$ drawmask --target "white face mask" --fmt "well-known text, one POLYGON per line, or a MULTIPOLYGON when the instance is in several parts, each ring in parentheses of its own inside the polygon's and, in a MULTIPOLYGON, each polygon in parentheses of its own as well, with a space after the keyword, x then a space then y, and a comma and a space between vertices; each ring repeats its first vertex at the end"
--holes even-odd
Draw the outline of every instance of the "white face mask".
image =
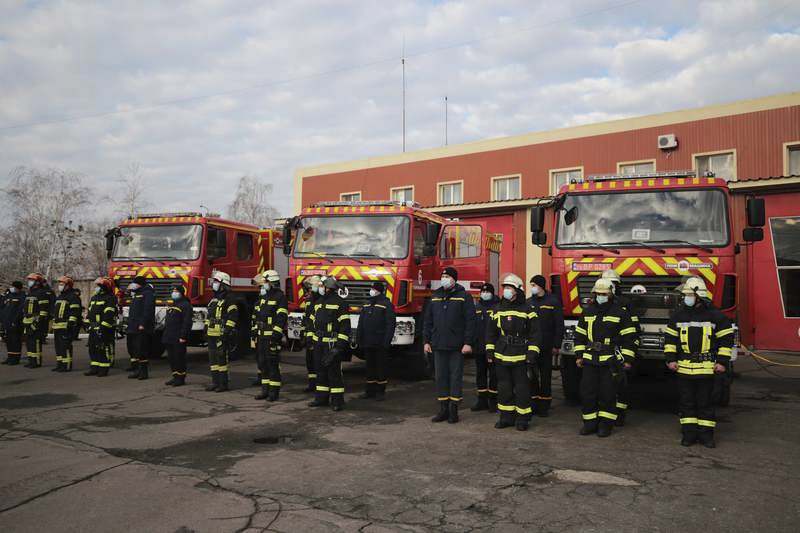
POLYGON ((99 294, 101 291, 101 287, 97 286, 96 286, 94 290, 94 294, 99 294))
POLYGON ((11 292, 12 294, 17 292, 17 291, 16 287, 10 287, 9 290, 10 294, 11 292))
POLYGON ((214 281, 212 284, 212 290, 215 291, 219 291, 221 285, 220 282, 214 281))
POLYGON ((136 283, 132 283, 128 285, 129 290, 134 291, 138 290, 140 287, 140 285, 136 283))
POLYGON ((379 295, 380 293, 381 292, 375 289, 370 289, 369 293, 371 297, 375 297, 379 295))
POLYGON ((487 301, 491 300, 493 295, 492 293, 487 291, 484 291, 480 293, 480 296, 482 300, 487 301))
POLYGON ((543 289, 540 287, 536 285, 534 285, 531 292, 533 296, 538 296, 542 294, 543 293, 543 289))
POLYGON ((606 304, 609 300, 609 296, 607 295, 598 294, 596 297, 596 302, 601 305, 606 304))
POLYGON ((442 276, 441 279, 441 284, 443 288, 447 289, 451 288, 454 284, 455 283, 453 279, 451 277, 447 276, 442 276))
POLYGON ((65 288, 65 285, 63 284, 59 284, 58 286, 58 290, 59 292, 63 292, 65 288))
POLYGON ((324 286, 322 285, 321 284, 318 288, 318 293, 323 296, 326 294, 326 290, 324 286))
POLYGON ((32 288, 34 286, 35 282, 32 280, 28 280, 27 282, 27 286, 28 288, 32 288))
POLYGON ((503 297, 507 300, 512 300, 516 294, 516 290, 512 288, 506 286, 503 290, 503 297))
POLYGON ((267 294, 268 290, 267 287, 263 286, 260 289, 260 293, 262 296, 267 294))
POLYGON ((173 291, 171 294, 171 296, 172 300, 176 300, 180 299, 182 295, 181 293, 177 291, 173 291))
POLYGON ((688 307, 693 307, 696 303, 696 296, 694 295, 685 295, 684 298, 684 304, 688 307))

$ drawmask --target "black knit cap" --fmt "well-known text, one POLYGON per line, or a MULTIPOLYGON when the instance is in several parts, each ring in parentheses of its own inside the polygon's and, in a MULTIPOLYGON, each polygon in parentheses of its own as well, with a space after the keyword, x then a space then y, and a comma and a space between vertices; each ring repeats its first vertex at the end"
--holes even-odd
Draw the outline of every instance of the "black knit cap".
POLYGON ((22 289, 23 287, 23 285, 21 281, 13 281, 12 284, 12 286, 18 289, 22 289))
POLYGON ((173 285, 171 289, 175 291, 177 291, 184 295, 186 290, 184 286, 181 284, 175 284, 177 285, 173 285))
POLYGON ((452 267, 445 267, 442 272, 443 275, 447 275, 457 281, 458 277, 458 273, 456 269, 452 267))
POLYGON ((377 290, 381 292, 384 292, 385 288, 384 284, 382 282, 378 281, 374 281, 371 286, 371 288, 377 290))
POLYGON ((493 284, 486 282, 488 283, 485 283, 480 287, 480 291, 483 292, 491 292, 489 293, 495 294, 495 288, 493 284))
POLYGON ((147 279, 143 276, 140 275, 133 278, 133 283, 135 283, 141 286, 145 285, 147 283, 147 279))
POLYGON ((530 281, 534 284, 546 290, 546 279, 544 276, 540 275, 536 275, 532 277, 530 281))

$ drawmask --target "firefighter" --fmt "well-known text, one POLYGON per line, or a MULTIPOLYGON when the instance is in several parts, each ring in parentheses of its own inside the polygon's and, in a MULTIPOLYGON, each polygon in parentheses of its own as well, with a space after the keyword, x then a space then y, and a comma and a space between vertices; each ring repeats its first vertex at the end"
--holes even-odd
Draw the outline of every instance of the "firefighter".
POLYGON ((494 311, 499 301, 496 295, 494 286, 487 282, 480 287, 480 298, 475 307, 476 313, 476 339, 474 349, 474 354, 476 373, 476 388, 477 398, 475 404, 469 409, 474 412, 485 410, 491 413, 497 412, 497 377, 494 362, 488 360, 486 347, 487 331, 494 311))
POLYGON ((349 345, 350 337, 350 321, 347 302, 338 294, 339 284, 333 276, 323 277, 318 289, 320 297, 315 304, 313 314, 314 331, 311 338, 314 342, 315 367, 317 371, 316 393, 315 398, 308 406, 314 407, 330 405, 335 412, 344 409, 344 386, 341 368, 342 358, 349 345))
POLYGON ((224 392, 229 390, 229 374, 228 367, 230 354, 235 348, 238 336, 238 330, 240 323, 239 308, 232 295, 230 289, 231 279, 229 274, 217 270, 212 277, 212 288, 214 296, 208 305, 208 316, 206 320, 210 369, 212 381, 205 389, 207 391, 224 392))
POLYGON ((193 306, 185 296, 185 287, 180 283, 176 283, 171 290, 171 302, 166 311, 165 324, 162 341, 166 347, 172 375, 171 379, 165 382, 165 385, 174 386, 184 386, 187 373, 187 343, 192 329, 193 315, 193 306))
POLYGON ((454 267, 445 267, 441 275, 441 286, 433 292, 425 313, 423 328, 424 353, 433 353, 439 412, 432 418, 432 422, 442 422, 455 423, 459 422, 458 405, 462 398, 464 355, 471 354, 476 335, 476 317, 473 299, 457 281, 458 273, 454 267))
POLYGON ((28 293, 25 300, 23 323, 27 355, 27 360, 26 368, 37 368, 42 366, 42 346, 48 333, 50 311, 52 303, 52 292, 47 285, 44 277, 37 273, 32 273, 27 276, 28 293))
POLYGON ((8 289, 7 293, 4 297, 4 301, 2 321, 3 336, 7 349, 7 357, 3 364, 12 365, 18 365, 20 361, 23 335, 23 319, 26 297, 21 281, 14 281, 8 289))
POLYGON ((154 289, 143 276, 136 276, 128 287, 131 294, 131 300, 127 325, 128 346, 130 351, 131 361, 133 369, 128 376, 129 379, 135 379, 144 380, 149 378, 148 362, 155 322, 155 293, 154 289))
POLYGON ((683 303, 672 313, 665 331, 665 352, 668 368, 678 374, 679 409, 682 432, 681 446, 690 446, 698 441, 707 448, 715 448, 714 431, 716 424, 712 396, 715 373, 725 373, 729 367, 735 334, 731 321, 708 300, 708 293, 704 280, 693 276, 682 285, 683 303))
POLYGON ((616 401, 617 415, 615 425, 619 427, 624 426, 627 411, 630 403, 629 386, 630 373, 639 346, 641 331, 641 327, 638 314, 638 306, 634 305, 633 299, 623 295, 620 285, 621 279, 618 273, 614 269, 610 269, 603 272, 601 277, 610 280, 613 285, 614 296, 618 304, 627 311, 633 324, 636 329, 633 342, 634 356, 626 360, 623 364, 623 371, 617 377, 617 397, 616 401))
POLYGON ((260 297, 254 317, 257 337, 257 361, 261 376, 261 394, 257 395, 255 399, 273 402, 278 400, 282 381, 280 369, 280 355, 282 340, 288 317, 288 308, 287 299, 280 287, 280 274, 274 270, 268 270, 254 278, 255 282, 261 286, 260 297))
POLYGON ((87 319, 89 336, 88 343, 88 352, 90 360, 90 369, 83 375, 103 377, 107 376, 114 359, 115 341, 115 326, 117 315, 117 300, 114 294, 115 285, 112 279, 102 276, 94 281, 94 294, 90 300, 87 312, 87 319))
POLYGON ((495 362, 498 382, 498 402, 499 418, 494 427, 498 429, 514 426, 520 431, 526 431, 529 427, 532 412, 530 398, 530 384, 526 365, 533 364, 540 351, 540 333, 537 313, 526 301, 522 279, 512 273, 505 276, 502 282, 502 299, 494 311, 487 335, 487 357, 495 362))
POLYGON ((307 278, 303 281, 304 295, 301 304, 301 308, 304 312, 303 322, 305 343, 306 343, 305 356, 308 384, 304 391, 307 392, 315 393, 316 389, 317 372, 314 361, 314 343, 312 338, 314 330, 313 321, 313 313, 316 302, 320 297, 319 288, 321 281, 319 276, 315 275, 307 278))
POLYGON ((394 334, 396 323, 395 307, 385 294, 385 284, 379 281, 374 281, 370 289, 368 301, 362 306, 356 336, 356 343, 363 351, 366 361, 366 390, 358 398, 365 399, 373 398, 377 401, 384 401, 387 382, 387 372, 388 354, 394 334))
POLYGON ((59 372, 68 372, 72 370, 73 356, 73 341, 77 339, 80 327, 81 315, 81 302, 74 289, 74 280, 68 276, 63 276, 58 279, 58 294, 53 307, 52 318, 57 366, 52 370, 59 372))
POLYGON ((553 360, 558 358, 563 338, 564 326, 563 312, 559 298, 546 290, 546 278, 541 275, 536 275, 531 278, 532 292, 528 302, 536 312, 538 316, 541 339, 541 354, 535 358, 535 364, 530 365, 529 370, 531 384, 532 404, 534 414, 540 417, 548 417, 552 399, 552 376, 553 360))
POLYGON ((634 355, 633 346, 636 330, 627 312, 614 298, 612 282, 605 278, 598 278, 591 291, 595 302, 586 306, 575 329, 575 351, 577 356, 576 365, 583 369, 580 390, 582 402, 582 412, 583 426, 579 434, 584 435, 595 433, 600 437, 610 437, 616 417, 616 393, 615 376, 622 371, 622 361, 630 362, 634 355))

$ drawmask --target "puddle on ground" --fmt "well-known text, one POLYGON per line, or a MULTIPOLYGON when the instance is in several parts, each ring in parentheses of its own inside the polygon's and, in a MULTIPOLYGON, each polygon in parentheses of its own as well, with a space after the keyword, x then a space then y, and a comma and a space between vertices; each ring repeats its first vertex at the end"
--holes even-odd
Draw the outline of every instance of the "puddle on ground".
POLYGON ((44 393, 40 394, 13 396, 0 399, 0 409, 23 409, 55 406, 59 406, 75 402, 79 400, 79 396, 72 394, 61 394, 44 393))

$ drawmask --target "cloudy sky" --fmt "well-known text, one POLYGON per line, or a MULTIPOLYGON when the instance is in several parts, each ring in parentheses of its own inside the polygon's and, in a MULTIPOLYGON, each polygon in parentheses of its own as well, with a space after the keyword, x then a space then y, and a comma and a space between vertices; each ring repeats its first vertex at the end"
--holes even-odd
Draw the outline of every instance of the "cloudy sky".
POLYGON ((623 0, 329 1, 201 0, 192 2, 0 0, 0 186, 15 166, 55 167, 83 173, 100 194, 113 194, 115 181, 129 163, 139 163, 155 206, 166 209, 197 209, 200 204, 222 212, 230 201, 239 175, 250 174, 275 185, 274 204, 284 216, 292 212, 292 174, 296 167, 401 151, 401 54, 406 52, 407 150, 437 147, 444 143, 444 95, 449 97, 449 144, 800 90, 800 3, 795 0, 623 0))

